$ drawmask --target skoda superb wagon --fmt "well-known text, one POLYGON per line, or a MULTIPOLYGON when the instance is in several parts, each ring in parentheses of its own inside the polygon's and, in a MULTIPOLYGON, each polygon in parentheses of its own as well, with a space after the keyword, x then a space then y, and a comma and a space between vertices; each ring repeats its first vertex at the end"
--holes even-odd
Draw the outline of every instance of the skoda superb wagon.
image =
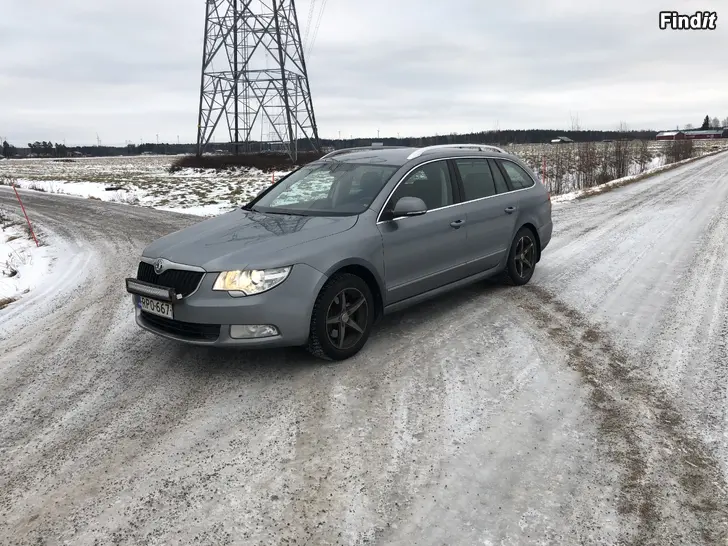
POLYGON ((317 357, 343 361, 362 350, 374 325, 383 315, 486 277, 499 276, 514 286, 528 283, 552 235, 551 197, 534 173, 518 158, 492 146, 472 144, 413 148, 376 146, 335 151, 290 173, 240 208, 157 239, 143 250, 136 278, 126 278, 126 290, 132 294, 138 326, 165 338, 201 345, 258 348, 303 345, 317 357))

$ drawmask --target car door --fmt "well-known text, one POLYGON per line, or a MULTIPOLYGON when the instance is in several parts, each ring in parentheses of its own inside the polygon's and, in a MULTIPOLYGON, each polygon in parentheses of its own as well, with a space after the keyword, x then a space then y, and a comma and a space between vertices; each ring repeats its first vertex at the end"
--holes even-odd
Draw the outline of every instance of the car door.
POLYGON ((398 302, 458 280, 464 276, 463 267, 465 261, 466 227, 464 210, 458 205, 458 194, 446 160, 437 160, 418 167, 405 176, 392 193, 384 207, 377 225, 382 236, 387 305, 398 302), (421 198, 427 206, 427 212, 421 215, 383 220, 400 198, 409 196, 421 198))
POLYGON ((502 173, 494 162, 484 157, 453 159, 462 194, 462 205, 467 215, 466 238, 466 252, 469 272, 472 274, 492 268, 501 263, 509 249, 517 218, 518 208, 518 198, 510 190, 502 173))

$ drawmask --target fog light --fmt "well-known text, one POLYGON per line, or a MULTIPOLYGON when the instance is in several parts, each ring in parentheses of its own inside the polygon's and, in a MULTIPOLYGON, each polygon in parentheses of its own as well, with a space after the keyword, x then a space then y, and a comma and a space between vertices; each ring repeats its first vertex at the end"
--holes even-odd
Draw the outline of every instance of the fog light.
POLYGON ((236 339, 245 339, 262 338, 275 336, 279 333, 276 327, 271 325, 230 325, 230 337, 236 339))

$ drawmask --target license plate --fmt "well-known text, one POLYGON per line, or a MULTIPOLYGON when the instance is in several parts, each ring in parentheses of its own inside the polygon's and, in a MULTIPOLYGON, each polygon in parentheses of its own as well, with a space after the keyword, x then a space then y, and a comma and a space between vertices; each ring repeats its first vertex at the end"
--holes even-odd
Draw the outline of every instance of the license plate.
POLYGON ((173 306, 169 303, 156 300, 142 296, 139 296, 137 306, 143 311, 159 316, 171 319, 173 319, 173 306))

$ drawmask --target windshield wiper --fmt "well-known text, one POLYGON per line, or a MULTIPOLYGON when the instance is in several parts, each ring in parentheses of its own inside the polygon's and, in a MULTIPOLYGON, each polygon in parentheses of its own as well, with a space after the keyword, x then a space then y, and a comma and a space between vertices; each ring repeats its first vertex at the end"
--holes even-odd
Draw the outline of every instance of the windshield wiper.
POLYGON ((287 211, 266 210, 266 211, 262 213, 267 214, 288 215, 297 216, 306 216, 305 214, 287 211))

